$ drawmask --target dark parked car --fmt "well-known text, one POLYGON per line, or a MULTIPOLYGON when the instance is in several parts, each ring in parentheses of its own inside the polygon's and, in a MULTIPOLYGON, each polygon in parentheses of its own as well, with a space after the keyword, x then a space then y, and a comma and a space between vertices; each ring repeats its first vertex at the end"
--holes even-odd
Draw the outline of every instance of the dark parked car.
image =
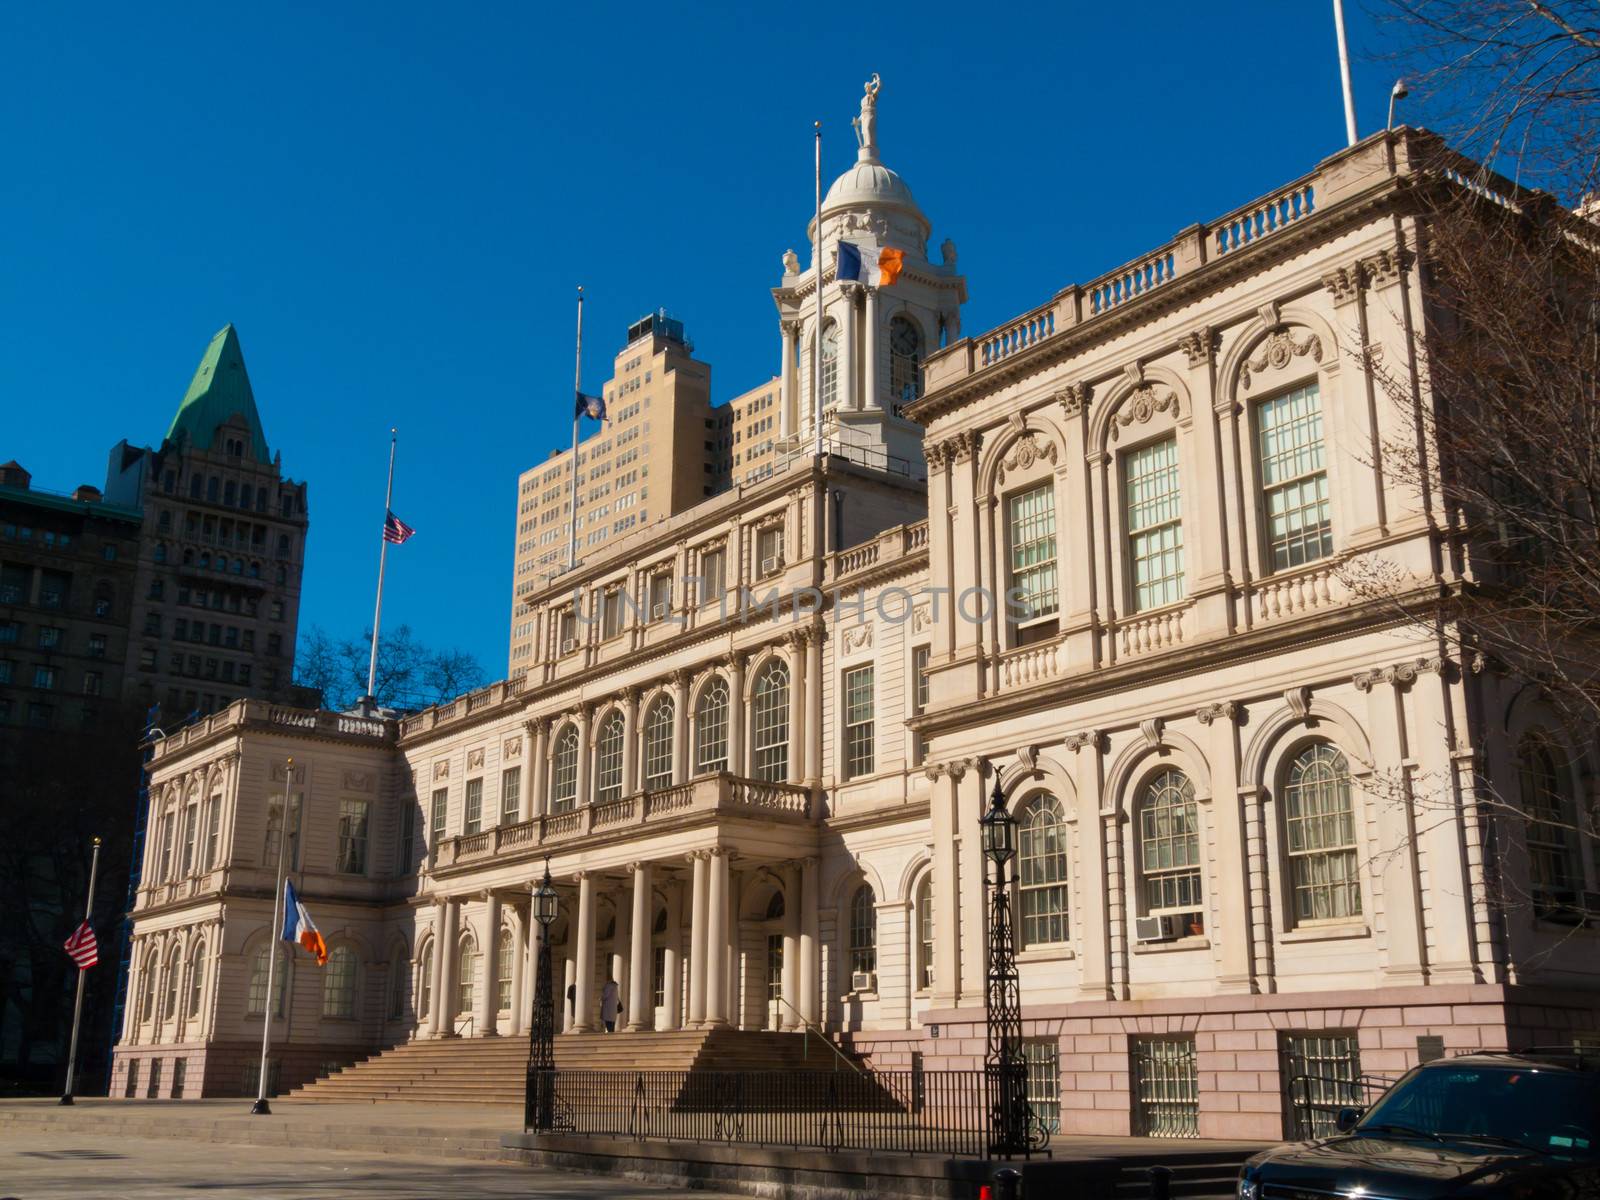
POLYGON ((1364 1114, 1352 1108, 1339 1111, 1339 1134, 1322 1140, 1285 1145, 1253 1156, 1240 1171, 1237 1200, 1463 1200, 1503 1196, 1523 1200, 1600 1200, 1600 1057, 1481 1053, 1431 1062, 1410 1071, 1364 1114))

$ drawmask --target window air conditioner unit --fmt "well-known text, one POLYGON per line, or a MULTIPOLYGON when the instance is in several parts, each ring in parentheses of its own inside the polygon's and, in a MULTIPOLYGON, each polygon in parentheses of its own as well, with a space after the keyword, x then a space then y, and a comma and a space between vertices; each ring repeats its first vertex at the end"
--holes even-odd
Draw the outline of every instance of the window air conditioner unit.
POLYGON ((1143 916, 1135 918, 1135 938, 1140 943, 1159 942, 1177 940, 1182 934, 1181 922, 1178 916, 1169 914, 1157 916, 1143 916))
POLYGON ((561 645, 561 650, 563 654, 570 654, 576 650, 578 644, 576 639, 565 639, 561 645))
POLYGON ((780 558, 776 556, 769 556, 761 560, 761 573, 764 575, 769 575, 777 572, 781 567, 782 563, 780 558))
POLYGON ((660 602, 653 605, 651 611, 653 620, 661 620, 667 618, 671 605, 667 602, 660 602))
POLYGON ((853 972, 852 977, 852 992, 871 992, 876 990, 876 977, 875 972, 853 972))

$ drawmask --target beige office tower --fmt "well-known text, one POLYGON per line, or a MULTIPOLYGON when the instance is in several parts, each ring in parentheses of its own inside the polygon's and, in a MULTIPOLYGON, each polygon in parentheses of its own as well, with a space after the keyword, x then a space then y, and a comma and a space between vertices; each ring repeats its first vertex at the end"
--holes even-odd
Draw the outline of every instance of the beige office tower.
MULTIPOLYGON (((613 539, 688 508, 728 486, 727 451, 731 413, 710 405, 710 365, 695 359, 681 321, 669 317, 663 309, 630 325, 625 345, 615 356, 613 375, 603 388, 607 417, 602 425, 583 417, 580 428, 576 555, 580 562, 613 539)), ((523 609, 524 599, 567 568, 571 541, 572 451, 569 446, 519 476, 508 676, 519 679, 533 659, 532 626, 523 609)))
POLYGON ((716 410, 719 414, 724 413, 729 432, 728 444, 724 453, 730 485, 749 485, 772 475, 777 457, 780 387, 779 377, 774 377, 734 398, 716 410))

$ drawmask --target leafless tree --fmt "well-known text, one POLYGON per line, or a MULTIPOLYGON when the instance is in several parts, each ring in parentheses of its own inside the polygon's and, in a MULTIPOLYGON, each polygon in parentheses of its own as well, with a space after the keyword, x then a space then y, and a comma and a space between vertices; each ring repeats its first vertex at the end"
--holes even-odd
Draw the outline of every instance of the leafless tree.
MULTIPOLYGON (((374 694, 381 708, 414 709, 442 702, 483 684, 485 671, 473 656, 461 650, 432 650, 420 643, 407 625, 399 626, 380 640, 374 694)), ((370 633, 339 641, 317 626, 304 633, 296 658, 296 683, 322 691, 324 707, 337 710, 350 709, 366 692, 370 650, 370 633)))

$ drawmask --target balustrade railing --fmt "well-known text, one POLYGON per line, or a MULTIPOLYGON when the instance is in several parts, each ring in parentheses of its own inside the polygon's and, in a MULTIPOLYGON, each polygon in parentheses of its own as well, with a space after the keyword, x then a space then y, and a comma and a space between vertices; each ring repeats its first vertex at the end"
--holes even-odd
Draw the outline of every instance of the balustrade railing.
POLYGON ((1346 591, 1339 577, 1339 563, 1327 562, 1289 574, 1269 577, 1254 584, 1253 606, 1256 619, 1261 622, 1269 622, 1299 615, 1328 607, 1343 600, 1346 591))
POLYGON ((1120 268, 1084 286, 1084 291, 1088 294, 1090 315, 1098 315, 1109 311, 1170 281, 1176 274, 1174 254, 1171 249, 1165 249, 1130 265, 1120 268))
POLYGON ((1189 635, 1188 623, 1193 609, 1191 605, 1164 609, 1147 615, 1123 619, 1118 625, 1116 632, 1119 657, 1125 658, 1172 648, 1183 643, 1189 635))
POLYGON ((1209 223, 1212 247, 1219 257, 1260 240, 1315 212, 1315 191, 1311 181, 1301 180, 1266 198, 1209 223))
POLYGON ((981 337, 978 341, 980 365, 989 366, 999 362, 1050 337, 1057 331, 1059 303, 1052 301, 981 337))

